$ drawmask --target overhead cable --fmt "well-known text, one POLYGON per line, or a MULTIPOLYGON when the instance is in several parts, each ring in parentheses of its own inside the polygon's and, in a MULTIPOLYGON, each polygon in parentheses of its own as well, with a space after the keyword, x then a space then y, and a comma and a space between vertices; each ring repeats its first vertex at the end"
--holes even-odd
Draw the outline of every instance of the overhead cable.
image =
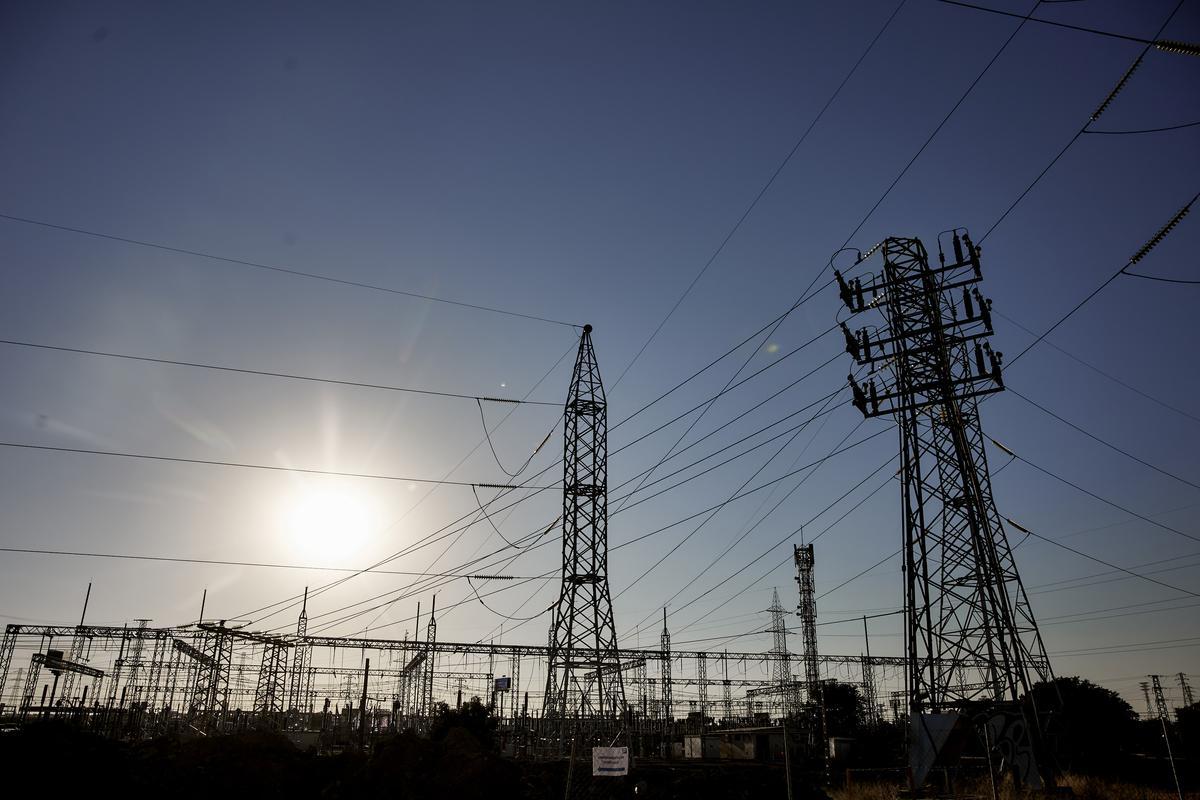
POLYGON ((574 328, 582 327, 577 324, 494 307, 437 297, 409 291, 290 268, 157 243, 8 214, 0 213, 0 219, 143 247, 197 257, 240 266, 396 295, 400 295, 428 301, 574 328))
POLYGON ((291 380, 425 395, 505 404, 559 406, 557 402, 528 400, 466 394, 443 391, 328 378, 263 370, 135 355, 62 346, 7 339, 0 339, 0 344, 5 345, 142 362, 233 373, 277 378, 291 380))

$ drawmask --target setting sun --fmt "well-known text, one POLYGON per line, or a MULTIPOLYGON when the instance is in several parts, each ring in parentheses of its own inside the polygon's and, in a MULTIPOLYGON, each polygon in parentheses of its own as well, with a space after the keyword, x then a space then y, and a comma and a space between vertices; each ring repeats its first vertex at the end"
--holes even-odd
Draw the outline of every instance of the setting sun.
POLYGON ((375 520, 371 502, 359 493, 349 490, 318 490, 310 489, 295 493, 287 502, 283 515, 284 534, 290 544, 300 555, 315 559, 337 559, 355 554, 365 541, 375 520))

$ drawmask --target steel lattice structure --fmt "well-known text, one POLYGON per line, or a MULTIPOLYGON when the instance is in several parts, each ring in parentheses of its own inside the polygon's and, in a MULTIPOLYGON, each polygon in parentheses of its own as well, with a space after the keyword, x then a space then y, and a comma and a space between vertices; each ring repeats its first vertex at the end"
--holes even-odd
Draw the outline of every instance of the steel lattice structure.
POLYGON ((1051 678, 1041 638, 993 500, 977 398, 1002 389, 1001 356, 985 341, 992 332, 990 304, 975 287, 982 277, 978 251, 967 236, 953 232, 953 260, 933 268, 919 239, 891 238, 882 243, 883 271, 867 283, 838 279, 843 300, 854 314, 880 309, 884 318, 883 328, 862 327, 855 335, 843 324, 848 351, 874 374, 863 386, 850 376, 855 405, 868 417, 893 415, 899 426, 902 466, 906 614, 910 705, 913 712, 959 711, 979 702, 1017 701, 1035 681, 1051 678))
POLYGON ((820 679, 818 659, 814 573, 815 561, 812 543, 794 547, 794 559, 796 567, 799 596, 799 605, 798 609, 801 625, 803 648, 804 675, 807 687, 808 702, 813 703, 817 701, 820 679))
MULTIPOLYGON (((296 645, 292 663, 292 670, 289 677, 288 706, 293 712, 308 713, 312 711, 312 689, 310 669, 311 663, 311 647, 304 644, 296 645)), ((301 610, 298 617, 296 636, 301 640, 307 633, 307 597, 308 591, 306 586, 301 610)))
POLYGON ((563 550, 561 588, 550 628, 545 714, 551 717, 615 718, 625 707, 624 687, 618 654, 608 577, 607 512, 607 408, 589 325, 583 329, 564 412, 563 550), (588 671, 598 676, 589 684, 582 679, 588 671))
POLYGON ((773 639, 772 654, 772 683, 778 688, 783 699, 785 714, 795 712, 799 705, 798 692, 791 676, 790 653, 788 649, 785 613, 780 601, 778 590, 774 588, 772 596, 772 603, 768 611, 770 615, 770 630, 773 639))

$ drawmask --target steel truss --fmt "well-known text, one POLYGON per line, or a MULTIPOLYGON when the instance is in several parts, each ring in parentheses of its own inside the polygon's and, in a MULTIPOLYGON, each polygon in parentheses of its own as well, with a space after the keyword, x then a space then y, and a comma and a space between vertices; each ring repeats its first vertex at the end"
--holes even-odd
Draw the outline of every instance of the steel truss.
POLYGON ((854 404, 867 417, 894 416, 900 432, 909 707, 913 714, 975 714, 1003 703, 1015 705, 1035 682, 1052 678, 1041 637, 994 502, 978 409, 978 397, 1003 390, 1002 355, 987 343, 992 332, 991 303, 976 288, 982 276, 978 250, 967 234, 953 231, 949 264, 939 242, 939 264, 933 267, 919 238, 889 238, 882 245, 882 269, 871 278, 848 281, 836 273, 842 300, 853 314, 881 313, 883 326, 867 325, 854 332, 841 322, 848 352, 870 373, 863 383, 850 376, 854 404))
POLYGON ((564 412, 563 546, 561 588, 551 622, 544 713, 549 719, 616 719, 626 706, 608 578, 607 507, 607 408, 589 325, 583 329, 564 412), (589 671, 599 676, 589 686, 582 678, 589 671))

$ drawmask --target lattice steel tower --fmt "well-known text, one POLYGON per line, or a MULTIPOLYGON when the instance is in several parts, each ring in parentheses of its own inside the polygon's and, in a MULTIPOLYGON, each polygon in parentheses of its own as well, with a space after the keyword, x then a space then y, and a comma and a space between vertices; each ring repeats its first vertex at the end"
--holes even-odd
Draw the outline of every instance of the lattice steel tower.
POLYGON ((1001 355, 986 342, 992 332, 991 303, 975 287, 982 277, 978 250, 966 232, 951 231, 952 253, 948 260, 939 243, 939 264, 933 267, 919 238, 889 238, 882 243, 882 268, 875 274, 849 281, 836 273, 842 299, 854 315, 880 310, 884 324, 852 331, 842 322, 847 351, 870 373, 861 382, 850 376, 854 404, 867 418, 891 414, 899 427, 902 464, 907 680, 910 710, 913 714, 974 713, 1022 698, 1034 682, 1052 678, 1044 647, 993 499, 978 409, 978 397, 1002 390, 1001 355))
POLYGON ((308 587, 305 587, 302 607, 298 617, 296 633, 296 643, 289 683, 289 699, 291 710, 300 715, 311 713, 312 707, 311 645, 304 642, 307 632, 307 601, 308 587))
POLYGON ((799 603, 798 612, 801 622, 805 679, 809 703, 816 703, 819 695, 819 685, 820 679, 816 627, 816 613, 814 571, 815 563, 812 543, 794 547, 794 559, 797 571, 797 581, 799 593, 799 603))
POLYGON ((791 677, 790 656, 787 643, 786 613, 781 604, 777 588, 773 589, 772 603, 768 611, 770 615, 769 631, 772 635, 772 685, 779 694, 782 712, 785 716, 795 712, 798 705, 796 686, 791 677))
POLYGON ((561 588, 550 629, 545 714, 552 717, 615 717, 624 710, 625 702, 608 578, 607 515, 607 418, 605 397, 591 338, 591 325, 583 329, 564 412, 563 551, 561 588), (585 680, 586 673, 595 672, 595 681, 585 680))

